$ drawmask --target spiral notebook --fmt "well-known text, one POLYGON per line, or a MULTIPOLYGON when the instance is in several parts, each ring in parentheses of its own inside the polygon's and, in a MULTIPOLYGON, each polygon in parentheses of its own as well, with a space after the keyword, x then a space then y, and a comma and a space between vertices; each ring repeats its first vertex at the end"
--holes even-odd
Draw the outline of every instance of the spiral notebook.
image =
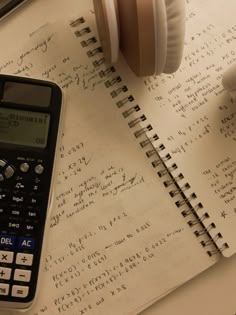
MULTIPOLYGON (((33 33, 22 49, 0 63, 0 72, 21 75, 29 75, 54 81, 62 87, 65 95, 66 107, 64 131, 61 145, 54 208, 50 223, 50 233, 48 249, 38 301, 29 314, 113 314, 137 314, 184 283, 202 272, 217 262, 222 255, 229 256, 235 252, 234 230, 235 202, 235 105, 221 86, 220 81, 225 65, 234 62, 233 38, 235 30, 233 13, 229 13, 229 19, 222 22, 220 9, 214 8, 214 1, 207 2, 215 11, 210 18, 206 13, 205 2, 195 0, 187 3, 188 17, 188 27, 191 31, 186 37, 186 51, 181 69, 175 74, 139 79, 132 74, 122 57, 116 66, 106 65, 99 42, 91 0, 78 5, 79 16, 69 22, 59 21, 33 33)), ((235 8, 233 0, 228 4, 235 8)))

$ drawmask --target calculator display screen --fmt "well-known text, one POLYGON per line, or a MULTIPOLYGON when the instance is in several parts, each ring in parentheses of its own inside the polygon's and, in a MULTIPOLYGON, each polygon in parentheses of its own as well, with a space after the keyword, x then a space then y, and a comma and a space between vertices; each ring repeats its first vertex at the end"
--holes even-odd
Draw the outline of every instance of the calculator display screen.
POLYGON ((46 148, 48 136, 50 120, 50 115, 46 113, 34 112, 32 111, 18 110, 7 108, 0 108, 0 142, 8 144, 13 144, 39 148, 46 148))
POLYGON ((47 107, 51 106, 50 105, 51 96, 52 92, 52 88, 50 86, 38 85, 20 82, 14 82, 6 81, 4 85, 2 100, 2 101, 7 102, 32 106, 47 107))

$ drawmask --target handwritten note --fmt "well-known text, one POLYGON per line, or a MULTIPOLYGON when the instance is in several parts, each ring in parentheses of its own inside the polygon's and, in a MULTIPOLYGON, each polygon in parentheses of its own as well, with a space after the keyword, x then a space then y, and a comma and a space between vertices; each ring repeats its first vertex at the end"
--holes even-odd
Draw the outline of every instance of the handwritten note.
MULTIPOLYGON (((110 314, 132 314, 142 310, 153 301, 166 294, 181 283, 186 281, 216 262, 217 256, 208 257, 200 243, 201 239, 208 239, 204 235, 198 239, 189 227, 180 212, 188 207, 185 203, 178 209, 175 203, 183 198, 177 194, 171 198, 170 193, 176 187, 171 183, 167 189, 162 182, 171 178, 167 173, 160 180, 156 173, 164 169, 161 163, 154 169, 151 162, 157 161, 158 157, 145 134, 138 129, 140 135, 136 138, 128 124, 133 112, 129 110, 128 122, 117 107, 116 103, 133 100, 119 75, 105 65, 98 44, 91 40, 92 33, 85 33, 86 23, 74 29, 60 22, 44 30, 35 37, 13 58, 3 61, 0 65, 1 71, 53 80, 62 86, 65 96, 65 120, 62 141, 59 151, 54 207, 49 222, 49 232, 48 249, 43 267, 42 284, 39 290, 39 298, 36 305, 28 314, 34 315, 73 314, 110 314), (91 43, 90 47, 82 48, 81 40, 91 43), (153 151, 148 160, 146 150, 153 151)), ((90 13, 87 18, 93 28, 94 16, 90 13)), ((211 244, 208 249, 214 248, 211 244)))
MULTIPOLYGON (((211 188, 214 192, 216 196, 220 199, 227 205, 232 203, 232 208, 231 215, 236 212, 236 207, 234 207, 235 203, 235 192, 236 188, 235 184, 236 164, 236 160, 233 160, 229 157, 224 158, 226 159, 220 161, 213 167, 204 171, 202 175, 206 176, 211 188)), ((221 210, 221 216, 225 219, 229 213, 221 210)))

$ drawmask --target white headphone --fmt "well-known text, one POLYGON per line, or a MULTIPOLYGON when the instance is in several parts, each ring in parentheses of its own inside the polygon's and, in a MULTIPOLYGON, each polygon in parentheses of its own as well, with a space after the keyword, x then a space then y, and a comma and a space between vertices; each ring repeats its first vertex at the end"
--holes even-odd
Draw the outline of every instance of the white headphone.
POLYGON ((94 0, 94 6, 99 35, 103 48, 106 60, 111 63, 115 63, 117 61, 119 50, 120 49, 132 70, 139 76, 173 72, 177 70, 180 64, 183 52, 185 29, 185 0, 94 0))
MULTIPOLYGON (((93 0, 98 31, 106 60, 110 63, 114 63, 117 61, 120 49, 126 59, 127 63, 136 75, 143 76, 164 73, 170 73, 174 72, 178 69, 182 59, 185 33, 185 0, 93 0)), ((224 73, 222 82, 224 87, 236 98, 236 65, 229 69, 224 73)))

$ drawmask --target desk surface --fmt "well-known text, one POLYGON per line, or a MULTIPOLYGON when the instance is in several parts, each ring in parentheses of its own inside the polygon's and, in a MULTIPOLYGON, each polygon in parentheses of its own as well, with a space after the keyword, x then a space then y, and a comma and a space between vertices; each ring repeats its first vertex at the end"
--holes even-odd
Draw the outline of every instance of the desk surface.
MULTIPOLYGON (((194 279, 177 290, 151 307, 142 314, 147 315, 168 315, 172 314, 179 315, 200 315, 236 315, 236 301, 235 297, 236 287, 236 256, 229 259, 224 259, 218 264, 198 277, 194 279)), ((74 15, 74 12, 77 12, 76 7, 77 0, 32 0, 23 7, 0 23, 0 33, 1 47, 4 47, 7 55, 11 51, 21 46, 22 41, 26 39, 30 31, 35 29, 41 25, 58 18, 74 15)))

